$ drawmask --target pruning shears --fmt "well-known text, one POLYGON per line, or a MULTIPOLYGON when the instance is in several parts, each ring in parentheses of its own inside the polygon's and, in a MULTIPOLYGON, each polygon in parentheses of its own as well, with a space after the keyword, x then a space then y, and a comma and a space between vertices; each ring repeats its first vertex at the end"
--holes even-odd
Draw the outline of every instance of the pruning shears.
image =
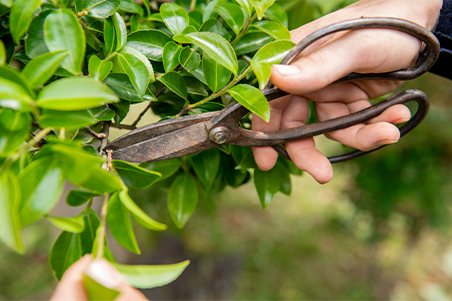
MULTIPOLYGON (((199 152, 225 144, 232 144, 242 146, 273 146, 281 155, 290 160, 288 154, 281 145, 285 143, 310 137, 349 127, 366 121, 379 115, 385 110, 392 106, 412 101, 417 101, 419 107, 413 118, 400 128, 401 136, 406 134, 419 125, 428 113, 429 105, 429 99, 424 92, 417 90, 407 90, 361 111, 346 116, 289 129, 269 132, 252 131, 240 127, 239 122, 249 111, 239 103, 233 102, 220 111, 184 116, 153 123, 134 130, 120 137, 107 145, 106 149, 112 151, 112 158, 136 163, 161 161, 188 155, 199 152)), ((340 31, 373 28, 382 28, 396 30, 407 33, 421 40, 424 44, 425 48, 421 53, 416 65, 410 69, 378 74, 363 74, 351 73, 334 83, 362 80, 392 80, 403 81, 416 78, 428 71, 435 62, 439 54, 440 48, 439 43, 434 35, 423 27, 404 20, 389 18, 361 18, 331 25, 313 33, 299 43, 287 54, 280 64, 289 64, 305 49, 310 45, 321 38, 340 31)), ((331 163, 337 163, 359 157, 370 152, 357 150, 346 154, 329 158, 331 163)), ((269 84, 262 92, 269 101, 289 94, 269 84)))

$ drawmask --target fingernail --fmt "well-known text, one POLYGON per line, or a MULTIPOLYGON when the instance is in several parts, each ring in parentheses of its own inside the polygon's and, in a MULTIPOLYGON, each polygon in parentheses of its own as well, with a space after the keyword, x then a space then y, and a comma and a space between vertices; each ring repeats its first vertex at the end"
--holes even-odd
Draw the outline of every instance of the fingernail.
POLYGON ((378 142, 377 142, 376 146, 379 147, 384 145, 393 144, 398 142, 398 140, 384 139, 386 140, 382 140, 378 142))
POLYGON ((289 65, 272 65, 272 69, 273 68, 282 76, 289 76, 297 74, 301 71, 300 70, 297 66, 289 65))
POLYGON ((121 283, 125 282, 124 278, 120 274, 112 265, 105 260, 101 259, 95 259, 90 265, 84 273, 100 284, 110 289, 118 287, 121 283))

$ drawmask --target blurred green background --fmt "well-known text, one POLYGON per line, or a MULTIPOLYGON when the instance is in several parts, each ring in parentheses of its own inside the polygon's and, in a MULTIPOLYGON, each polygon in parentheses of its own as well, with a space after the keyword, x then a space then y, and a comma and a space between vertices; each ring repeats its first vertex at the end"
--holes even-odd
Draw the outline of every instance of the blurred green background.
MULTIPOLYGON (((443 300, 452 300, 452 249, 450 225, 452 182, 452 86, 450 81, 431 74, 426 74, 420 78, 406 83, 402 89, 416 88, 425 91, 433 102, 429 115, 421 125, 398 143, 352 162, 339 164, 334 167, 335 176, 332 182, 321 186, 307 175, 292 178, 292 197, 278 194, 267 210, 262 210, 252 182, 238 189, 228 188, 220 194, 203 197, 185 229, 179 231, 173 226, 163 233, 152 232, 136 226, 138 241, 144 254, 137 256, 122 249, 109 237, 110 246, 118 262, 161 264, 190 259, 191 264, 178 280, 168 286, 144 292, 152 300, 443 300)), ((26 229, 24 234, 28 252, 25 256, 18 255, 0 243, 0 300, 48 300, 56 284, 47 262, 49 250, 59 231, 44 220, 26 229)), ((289 11, 290 27, 294 28, 354 1, 277 1, 289 11)), ((153 186, 148 189, 132 192, 131 196, 148 212, 158 220, 172 225, 166 206, 167 191, 160 186, 153 186)), ((345 152, 342 146, 319 137, 316 141, 324 153, 331 155, 345 152)), ((63 202, 55 210, 60 215, 73 215, 63 202)), ((157 119, 149 115, 141 123, 145 124, 157 119)), ((138 104, 135 108, 138 115, 141 110, 138 104)), ((119 131, 112 134, 117 136, 123 133, 119 131)))

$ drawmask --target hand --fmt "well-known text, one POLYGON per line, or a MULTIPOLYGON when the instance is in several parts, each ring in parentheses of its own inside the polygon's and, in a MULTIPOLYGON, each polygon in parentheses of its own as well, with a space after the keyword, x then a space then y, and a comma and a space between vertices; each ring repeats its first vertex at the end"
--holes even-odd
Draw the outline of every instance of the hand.
MULTIPOLYGON (((322 121, 350 114, 370 106, 369 99, 373 99, 391 92, 400 87, 404 83, 395 81, 356 81, 331 85, 335 81, 352 72, 361 73, 383 73, 411 67, 415 63, 421 48, 421 43, 418 39, 399 31, 384 29, 365 29, 337 33, 326 37, 309 46, 290 66, 280 65, 273 65, 271 80, 276 87, 293 94, 270 102, 271 114, 270 122, 266 123, 257 116, 253 115, 252 129, 258 131, 272 131, 305 125, 309 114, 308 101, 313 100, 318 119, 322 121)), ((434 30, 443 0, 363 0, 292 31, 292 40, 296 43, 320 28, 342 21, 366 17, 391 17, 403 19, 416 23, 430 30, 434 30)), ((398 128, 394 125, 409 120, 410 112, 404 105, 398 105, 388 109, 379 116, 365 123, 326 134, 328 138, 367 152, 382 145, 398 142, 400 135, 398 128)), ((332 167, 328 160, 316 147, 313 138, 287 143, 285 147, 296 166, 312 175, 320 183, 325 183, 331 180, 333 175, 332 167)), ((257 147, 253 149, 256 162, 261 170, 270 170, 276 162, 278 154, 272 147, 257 147)))
POLYGON ((129 286, 115 268, 107 261, 103 259, 92 259, 91 255, 86 255, 76 262, 66 271, 56 289, 50 301, 89 301, 88 296, 84 287, 82 279, 83 273, 85 273, 98 282, 106 287, 115 289, 121 292, 115 301, 123 301, 130 300, 143 301, 148 300, 141 292, 129 286))

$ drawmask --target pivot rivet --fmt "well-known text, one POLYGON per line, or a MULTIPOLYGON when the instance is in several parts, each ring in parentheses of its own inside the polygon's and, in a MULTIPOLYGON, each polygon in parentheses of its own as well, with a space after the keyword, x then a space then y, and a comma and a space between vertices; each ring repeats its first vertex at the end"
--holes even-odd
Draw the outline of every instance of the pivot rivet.
POLYGON ((217 127, 211 130, 209 134, 209 140, 215 143, 220 145, 225 143, 227 140, 229 136, 230 132, 228 128, 221 126, 219 127, 217 127))

